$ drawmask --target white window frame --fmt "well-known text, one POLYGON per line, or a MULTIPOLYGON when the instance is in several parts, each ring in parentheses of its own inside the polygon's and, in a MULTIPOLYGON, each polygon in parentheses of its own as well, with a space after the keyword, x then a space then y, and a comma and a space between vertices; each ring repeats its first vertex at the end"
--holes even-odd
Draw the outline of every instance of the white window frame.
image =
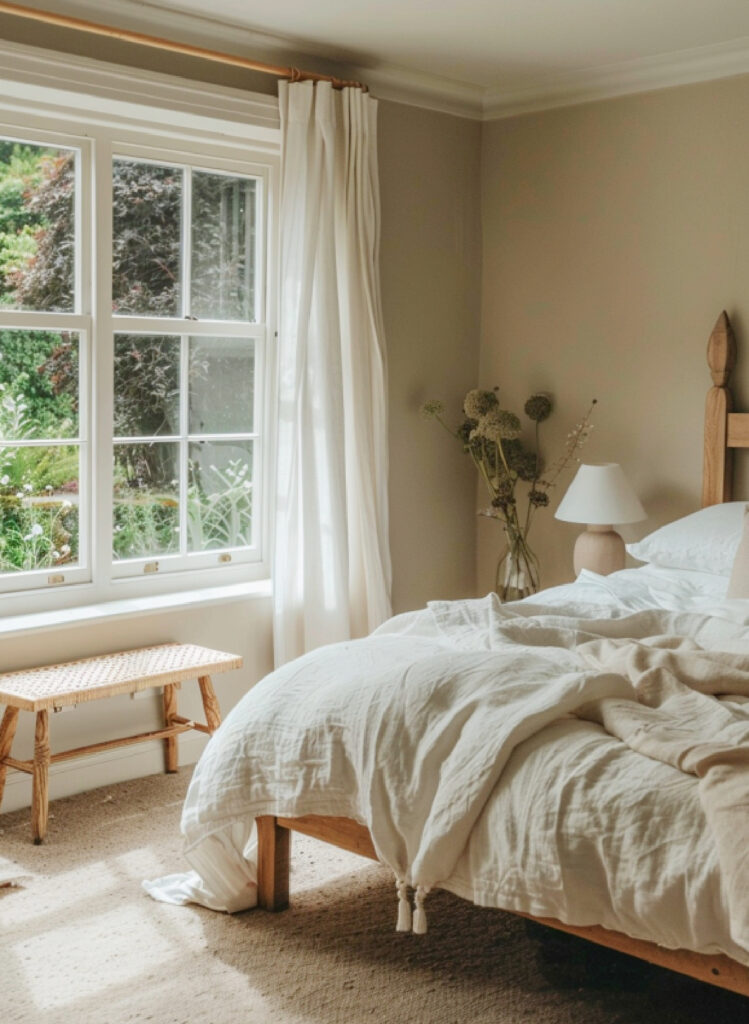
MULTIPOLYGON (((219 108, 227 93, 238 108, 244 95, 234 90, 217 90, 210 117, 199 111, 185 118, 184 104, 195 101, 196 87, 186 84, 172 118, 167 101, 174 103, 179 80, 149 74, 142 76, 155 100, 164 99, 164 108, 136 107, 121 88, 122 99, 81 97, 82 117, 60 118, 59 107, 70 94, 47 86, 28 86, 41 61, 49 76, 49 61, 30 48, 11 47, 13 75, 2 64, 9 48, 0 44, 0 133, 31 142, 38 141, 81 149, 80 176, 93 187, 93 214, 90 218, 84 201, 77 224, 81 234, 77 313, 73 314, 0 314, 4 327, 48 327, 78 331, 81 339, 81 416, 82 472, 96 479, 90 510, 80 510, 85 527, 91 535, 89 563, 83 551, 77 568, 13 574, 13 592, 0 593, 0 617, 229 585, 269 578, 271 447, 275 367, 273 359, 276 315, 277 218, 279 130, 268 126, 270 115, 258 126, 220 120, 219 108), (254 337, 256 390, 254 476, 260 483, 260 501, 253 501, 253 546, 248 550, 196 553, 171 572, 170 555, 114 563, 111 557, 113 404, 113 338, 115 332, 254 337), (263 248, 258 282, 257 324, 117 316, 111 310, 111 169, 113 155, 251 176, 260 180, 257 234, 263 248), (159 572, 143 573, 145 564, 158 560, 159 572), (49 577, 63 574, 63 584, 47 583, 49 577), (26 64, 17 56, 30 54, 26 64)), ((88 77, 107 76, 106 66, 83 61, 88 77)), ((268 115, 272 105, 264 97, 253 97, 247 103, 268 115)), ((61 74, 70 68, 71 58, 64 58, 61 74)))

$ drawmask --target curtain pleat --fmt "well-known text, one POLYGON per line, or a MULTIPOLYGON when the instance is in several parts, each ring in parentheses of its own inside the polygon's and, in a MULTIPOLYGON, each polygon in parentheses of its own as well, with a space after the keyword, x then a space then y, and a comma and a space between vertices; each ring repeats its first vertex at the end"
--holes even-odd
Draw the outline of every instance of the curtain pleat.
POLYGON ((320 645, 368 633, 390 615, 391 570, 388 539, 386 361, 379 281, 380 214, 377 160, 376 101, 357 88, 335 92, 328 83, 280 83, 279 94, 283 140, 280 225, 281 246, 276 514, 273 568, 275 657, 277 665, 320 645))

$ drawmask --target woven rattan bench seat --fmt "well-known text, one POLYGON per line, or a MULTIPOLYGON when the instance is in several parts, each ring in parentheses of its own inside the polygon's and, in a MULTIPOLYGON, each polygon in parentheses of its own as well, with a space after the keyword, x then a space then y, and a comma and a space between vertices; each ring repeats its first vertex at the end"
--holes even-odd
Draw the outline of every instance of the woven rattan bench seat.
POLYGON ((153 646, 20 671, 0 674, 0 703, 23 710, 36 711, 60 707, 175 683, 241 667, 242 659, 238 656, 189 644, 167 643, 153 646))

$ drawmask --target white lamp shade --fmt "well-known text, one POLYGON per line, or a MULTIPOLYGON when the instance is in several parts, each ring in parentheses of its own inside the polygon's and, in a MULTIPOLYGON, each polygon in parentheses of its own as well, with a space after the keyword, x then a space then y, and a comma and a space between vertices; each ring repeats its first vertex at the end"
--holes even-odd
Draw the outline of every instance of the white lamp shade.
POLYGON ((610 525, 636 522, 646 518, 646 514, 638 498, 625 476, 619 464, 608 463, 595 465, 582 464, 555 513, 555 518, 568 522, 598 525, 610 525))

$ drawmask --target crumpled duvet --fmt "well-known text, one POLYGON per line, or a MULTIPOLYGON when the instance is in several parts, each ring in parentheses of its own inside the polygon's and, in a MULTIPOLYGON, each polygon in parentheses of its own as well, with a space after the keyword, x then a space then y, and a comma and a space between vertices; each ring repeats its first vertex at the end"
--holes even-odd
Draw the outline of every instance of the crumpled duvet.
MULTIPOLYGON (((643 642, 632 640, 598 640, 581 645, 577 651, 585 662, 608 672, 615 671, 632 684, 633 693, 625 699, 608 697, 577 709, 577 716, 600 723, 609 734, 618 738, 635 751, 699 778, 699 797, 716 847, 728 898, 731 936, 740 945, 749 949, 749 705, 743 704, 749 697, 749 645, 744 653, 709 648, 688 637, 654 636, 643 642), (715 700, 715 695, 723 695, 724 701, 715 700)), ((700 633, 703 644, 710 641, 703 626, 700 633)))
MULTIPOLYGON (((639 755, 700 776, 700 792, 726 887, 731 940, 748 951, 746 839, 747 798, 744 754, 749 740, 749 716, 739 697, 749 695, 749 628, 711 616, 651 609, 627 615, 588 617, 579 605, 500 604, 493 594, 483 600, 431 603, 420 630, 385 628, 366 639, 320 649, 278 670, 249 692, 210 741, 196 769, 185 804, 182 825, 193 873, 145 883, 152 895, 180 903, 191 899, 229 912, 256 904, 253 821, 256 815, 344 814, 368 825, 379 857, 399 880, 426 892, 438 884, 462 893, 466 883, 450 884, 465 870, 472 831, 502 791, 512 753, 573 714, 600 726, 639 755), (715 693, 738 695, 736 700, 715 700, 715 693)), ((516 898, 495 903, 517 908, 516 898)))

